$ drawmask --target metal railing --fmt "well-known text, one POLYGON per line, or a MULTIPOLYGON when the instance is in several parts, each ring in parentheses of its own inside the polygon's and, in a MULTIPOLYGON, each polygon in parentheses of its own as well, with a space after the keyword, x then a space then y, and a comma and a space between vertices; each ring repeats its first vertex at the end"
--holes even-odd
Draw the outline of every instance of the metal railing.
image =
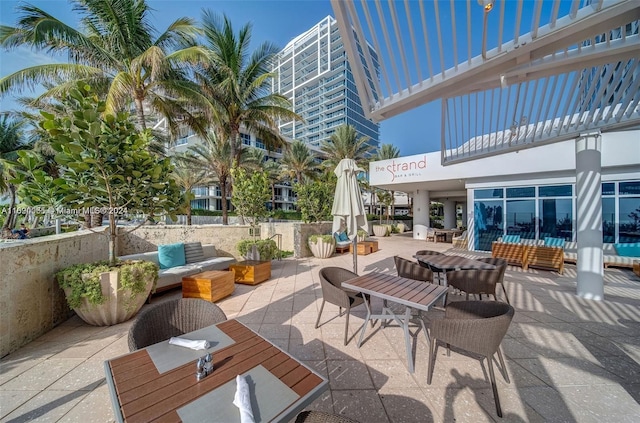
POLYGON ((276 237, 277 237, 278 255, 278 260, 281 261, 282 255, 282 234, 278 233, 277 233, 268 238, 268 240, 270 240, 276 237))

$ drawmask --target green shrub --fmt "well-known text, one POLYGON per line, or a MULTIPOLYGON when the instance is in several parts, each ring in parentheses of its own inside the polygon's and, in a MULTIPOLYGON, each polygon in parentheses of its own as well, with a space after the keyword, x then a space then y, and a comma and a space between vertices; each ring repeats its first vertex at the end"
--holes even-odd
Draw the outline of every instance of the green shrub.
POLYGON ((154 277, 153 290, 157 281, 159 268, 154 262, 146 261, 118 261, 112 265, 107 261, 102 261, 91 263, 76 264, 57 272, 56 278, 61 288, 71 290, 66 300, 71 308, 79 308, 84 297, 91 304, 99 305, 105 302, 106 298, 102 293, 100 278, 100 273, 116 270, 120 270, 120 291, 129 291, 132 298, 145 291, 146 287, 146 282, 150 277, 154 277))
POLYGON ((326 243, 331 243, 334 239, 333 235, 326 235, 328 234, 322 235, 318 234, 314 234, 314 235, 309 236, 309 242, 313 243, 317 243, 319 239, 320 239, 326 243))
POLYGON ((236 247, 238 251, 242 256, 246 256, 250 251, 252 246, 255 244, 260 255, 260 260, 271 260, 277 257, 279 251, 276 244, 274 240, 270 239, 266 240, 243 239, 238 243, 236 247))

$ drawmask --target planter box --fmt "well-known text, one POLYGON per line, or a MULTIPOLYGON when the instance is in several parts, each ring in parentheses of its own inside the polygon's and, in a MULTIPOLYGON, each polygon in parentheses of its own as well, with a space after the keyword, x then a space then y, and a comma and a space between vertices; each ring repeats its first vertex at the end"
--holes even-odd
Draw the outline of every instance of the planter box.
POLYGON ((248 260, 236 263, 229 266, 229 270, 234 271, 235 273, 235 282, 245 284, 254 285, 268 280, 271 276, 271 261, 252 261, 248 260))
POLYGON ((182 279, 182 298, 198 298, 213 302, 217 301, 232 294, 235 288, 235 276, 234 271, 206 271, 206 272, 184 277, 182 279))
MULTIPOLYGON (((96 326, 110 326, 124 322, 132 318, 140 309, 148 297, 153 286, 153 278, 147 281, 147 290, 133 297, 129 290, 122 290, 120 283, 120 271, 103 272, 100 277, 100 281, 102 292, 106 299, 105 303, 96 305, 89 303, 86 298, 82 298, 82 305, 78 308, 73 309, 79 317, 88 324, 96 326)), ((69 295, 70 291, 67 287, 64 294, 69 295)))
MULTIPOLYGON (((375 252, 378 251, 378 242, 376 241, 366 241, 362 242, 358 242, 357 245, 357 254, 360 255, 367 255, 375 252)), ((350 248, 350 252, 352 252, 352 248, 350 248)))

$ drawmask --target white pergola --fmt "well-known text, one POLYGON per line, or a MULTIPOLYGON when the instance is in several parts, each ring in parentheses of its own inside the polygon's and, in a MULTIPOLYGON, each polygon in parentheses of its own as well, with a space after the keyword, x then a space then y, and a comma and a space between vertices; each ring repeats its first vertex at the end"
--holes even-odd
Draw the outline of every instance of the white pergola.
POLYGON ((350 62, 365 112, 370 119, 380 121, 435 100, 442 100, 442 162, 446 164, 571 138, 586 131, 619 129, 640 123, 640 37, 638 30, 640 15, 640 0, 567 1, 482 0, 382 1, 353 1, 331 0, 348 56, 361 58, 350 62), (379 78, 368 79, 362 62, 374 69, 370 52, 357 49, 356 38, 369 41, 379 56, 379 78))
POLYGON ((640 0, 550 0, 533 2, 522 0, 436 0, 422 1, 400 0, 331 0, 365 113, 371 120, 380 121, 438 99, 442 105, 441 129, 442 161, 445 165, 570 139, 576 139, 576 174, 578 262, 578 294, 586 298, 603 299, 600 152, 601 132, 640 126, 640 0), (367 40, 377 53, 379 66, 375 67, 369 51, 357 48, 356 40, 367 40), (377 71, 378 78, 368 78, 364 64, 377 71))

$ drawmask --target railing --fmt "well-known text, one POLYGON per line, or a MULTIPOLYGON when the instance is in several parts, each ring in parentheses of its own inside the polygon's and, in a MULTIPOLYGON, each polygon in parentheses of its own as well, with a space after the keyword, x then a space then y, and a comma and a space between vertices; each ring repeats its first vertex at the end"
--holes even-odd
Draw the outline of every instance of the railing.
POLYGON ((276 237, 277 237, 278 255, 278 260, 280 261, 282 257, 282 234, 277 233, 272 236, 268 238, 270 240, 276 237))

